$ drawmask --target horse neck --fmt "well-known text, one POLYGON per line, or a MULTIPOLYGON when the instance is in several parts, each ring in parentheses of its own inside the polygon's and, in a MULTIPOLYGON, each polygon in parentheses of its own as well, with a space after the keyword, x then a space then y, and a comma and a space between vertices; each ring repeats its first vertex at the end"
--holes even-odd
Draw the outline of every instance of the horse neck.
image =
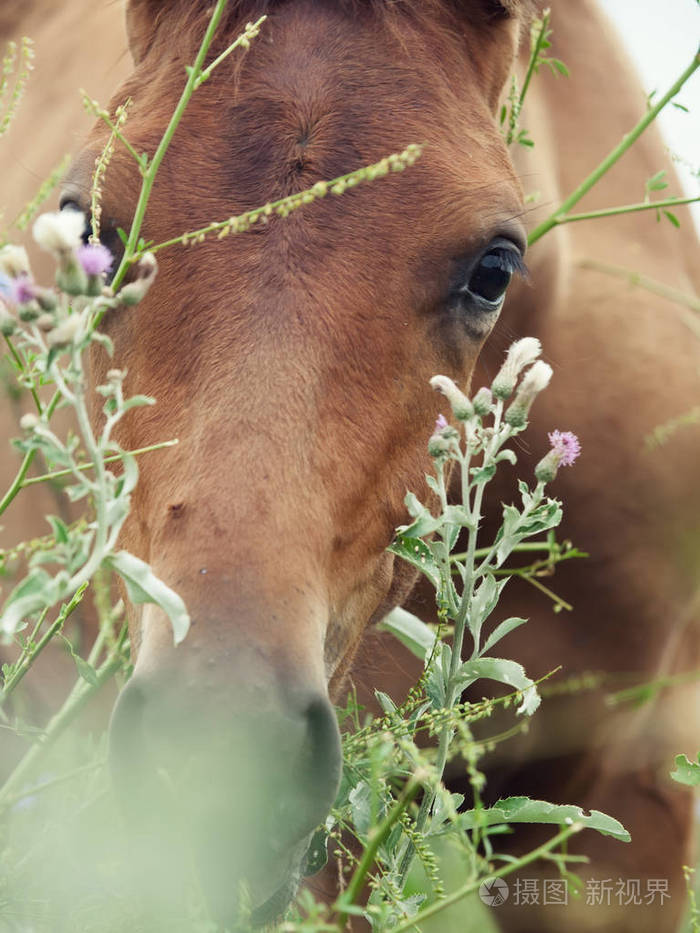
MULTIPOLYGON (((552 5, 553 55, 564 61, 570 72, 570 78, 556 77, 544 69, 535 78, 520 121, 536 142, 532 150, 519 146, 513 156, 526 193, 540 191, 539 206, 532 211, 531 227, 547 216, 586 177, 637 122, 645 111, 646 95, 611 23, 593 0, 554 0, 552 5)), ((552 263, 552 251, 578 256, 612 262, 633 269, 643 267, 647 275, 667 280, 670 273, 680 277, 680 286, 692 291, 695 266, 689 257, 697 248, 692 222, 688 216, 683 235, 667 224, 650 226, 649 219, 633 214, 602 222, 592 221, 574 224, 558 231, 558 243, 540 244, 532 253, 530 264, 552 263), (653 235, 644 236, 640 231, 653 229, 653 235)), ((657 128, 652 125, 614 167, 576 207, 576 211, 599 209, 643 200, 645 180, 664 167, 670 175, 670 191, 681 192, 657 128)), ((521 68, 527 64, 527 48, 521 56, 521 68)))

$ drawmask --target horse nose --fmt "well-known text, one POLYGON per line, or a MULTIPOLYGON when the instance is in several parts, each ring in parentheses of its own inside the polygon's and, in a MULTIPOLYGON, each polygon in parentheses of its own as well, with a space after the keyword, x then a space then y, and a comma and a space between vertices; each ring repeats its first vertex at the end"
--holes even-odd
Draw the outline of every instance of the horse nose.
POLYGON ((342 766, 339 733, 333 708, 324 694, 301 689, 280 691, 276 700, 269 699, 275 691, 236 702, 236 697, 181 687, 173 677, 135 675, 123 690, 114 710, 110 730, 110 760, 115 786, 127 812, 133 811, 141 821, 145 814, 151 822, 171 822, 167 797, 185 810, 184 819, 201 836, 208 831, 218 836, 224 826, 233 845, 238 836, 248 856, 257 852, 264 861, 266 847, 279 852, 305 839, 326 815, 336 796, 342 766))

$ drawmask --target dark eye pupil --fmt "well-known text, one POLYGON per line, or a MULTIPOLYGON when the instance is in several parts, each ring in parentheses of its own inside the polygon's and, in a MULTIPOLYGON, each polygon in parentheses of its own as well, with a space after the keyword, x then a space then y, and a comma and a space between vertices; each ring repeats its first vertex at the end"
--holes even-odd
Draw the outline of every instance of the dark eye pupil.
POLYGON ((486 253, 480 260, 472 274, 469 283, 469 290, 473 293, 486 300, 492 302, 498 301, 504 294, 511 279, 513 268, 512 259, 507 255, 505 250, 494 249, 486 253))

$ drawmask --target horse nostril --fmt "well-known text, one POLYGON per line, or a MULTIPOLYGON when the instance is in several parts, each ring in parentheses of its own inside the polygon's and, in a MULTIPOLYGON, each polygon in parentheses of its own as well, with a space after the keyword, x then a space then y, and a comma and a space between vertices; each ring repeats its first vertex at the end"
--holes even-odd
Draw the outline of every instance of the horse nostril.
POLYGON ((341 771, 341 752, 340 737, 336 717, 332 706, 326 698, 320 697, 313 699, 307 708, 306 716, 311 744, 311 753, 309 763, 309 773, 311 778, 326 787, 327 794, 333 787, 333 797, 330 801, 329 806, 333 803, 340 779, 341 771))
POLYGON ((120 801, 126 812, 130 812, 139 818, 149 810, 149 795, 152 791, 154 772, 150 762, 149 748, 144 733, 144 713, 146 706, 146 696, 137 680, 133 678, 120 693, 111 717, 109 733, 109 762, 113 785, 120 801))

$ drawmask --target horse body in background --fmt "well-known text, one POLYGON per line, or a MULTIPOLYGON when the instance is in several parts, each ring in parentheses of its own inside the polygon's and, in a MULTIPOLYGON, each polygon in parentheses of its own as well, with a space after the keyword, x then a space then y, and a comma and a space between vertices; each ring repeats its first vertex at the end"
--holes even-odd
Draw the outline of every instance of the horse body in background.
MULTIPOLYGON (((513 336, 538 335, 556 369, 553 387, 538 400, 527 440, 536 462, 553 427, 576 431, 585 449, 579 466, 556 480, 566 507, 565 535, 593 556, 585 565, 558 570, 557 588, 576 608, 571 617, 554 616, 530 590, 507 587, 504 612, 534 619, 503 647, 535 677, 564 662, 568 673, 600 669, 651 675, 691 663, 688 634, 697 619, 697 435, 687 431, 658 453, 643 452, 643 435, 689 406, 698 386, 698 349, 675 307, 580 265, 582 258, 609 260, 690 289, 679 233, 636 218, 557 230, 529 253, 530 283, 513 281, 500 323, 475 362, 498 317, 469 288, 485 254, 525 251, 524 187, 539 189, 544 209, 558 202, 637 119, 644 101, 589 0, 553 5, 558 54, 571 67, 571 82, 537 79, 522 120, 537 143, 533 152, 507 153, 494 117, 515 57, 525 13, 518 1, 410 2, 292 0, 261 4, 231 1, 221 47, 263 7, 271 16, 243 63, 224 63, 197 93, 167 153, 147 214, 146 235, 158 242, 377 160, 415 141, 428 144, 410 174, 386 178, 237 237, 162 252, 158 281, 141 307, 105 323, 133 390, 156 396, 158 406, 127 421, 119 441, 128 449, 179 436, 177 454, 144 459, 125 543, 185 598, 194 623, 186 641, 175 650, 167 621, 151 606, 131 620, 136 672, 119 700, 112 726, 112 759, 127 806, 147 825, 160 768, 179 774, 178 792, 187 800, 204 884, 220 917, 236 913, 236 878, 247 878, 260 922, 281 910, 296 886, 307 837, 332 804, 341 763, 331 699, 341 698, 348 673, 378 688, 402 667, 394 646, 370 660, 360 644, 372 622, 409 595, 414 578, 384 550, 404 515, 405 489, 425 494, 426 443, 439 408, 427 380, 440 371, 465 384, 476 366, 475 386, 488 379, 513 336), (239 793, 229 793, 232 761, 239 793)), ((492 785, 598 808, 621 819, 634 836, 632 846, 585 839, 604 877, 669 878, 672 903, 610 918, 611 930, 672 930, 682 901, 680 866, 687 857, 690 803, 663 778, 681 737, 665 707, 631 717, 603 715, 600 698, 587 696, 541 713, 511 762, 498 762, 492 785), (523 761, 547 759, 526 773, 523 761)), ((127 21, 133 68, 112 103, 132 97, 127 136, 138 151, 153 151, 167 123, 202 31, 207 4, 129 0, 127 21)), ((645 180, 665 163, 662 147, 650 133, 588 200, 591 207, 637 201, 645 180)), ((117 227, 128 228, 139 186, 138 170, 119 149, 106 175, 102 240, 118 251, 117 227)), ((572 908, 522 913, 500 914, 508 930, 600 929, 600 914, 572 908)), ((62 195, 66 206, 86 207, 94 161, 106 137, 98 126, 72 167, 62 195)), ((169 831, 156 826, 156 857, 175 842, 169 831)), ((94 378, 99 385, 108 363, 96 359, 94 378)), ((517 470, 526 469, 531 450, 523 450, 517 470)))

